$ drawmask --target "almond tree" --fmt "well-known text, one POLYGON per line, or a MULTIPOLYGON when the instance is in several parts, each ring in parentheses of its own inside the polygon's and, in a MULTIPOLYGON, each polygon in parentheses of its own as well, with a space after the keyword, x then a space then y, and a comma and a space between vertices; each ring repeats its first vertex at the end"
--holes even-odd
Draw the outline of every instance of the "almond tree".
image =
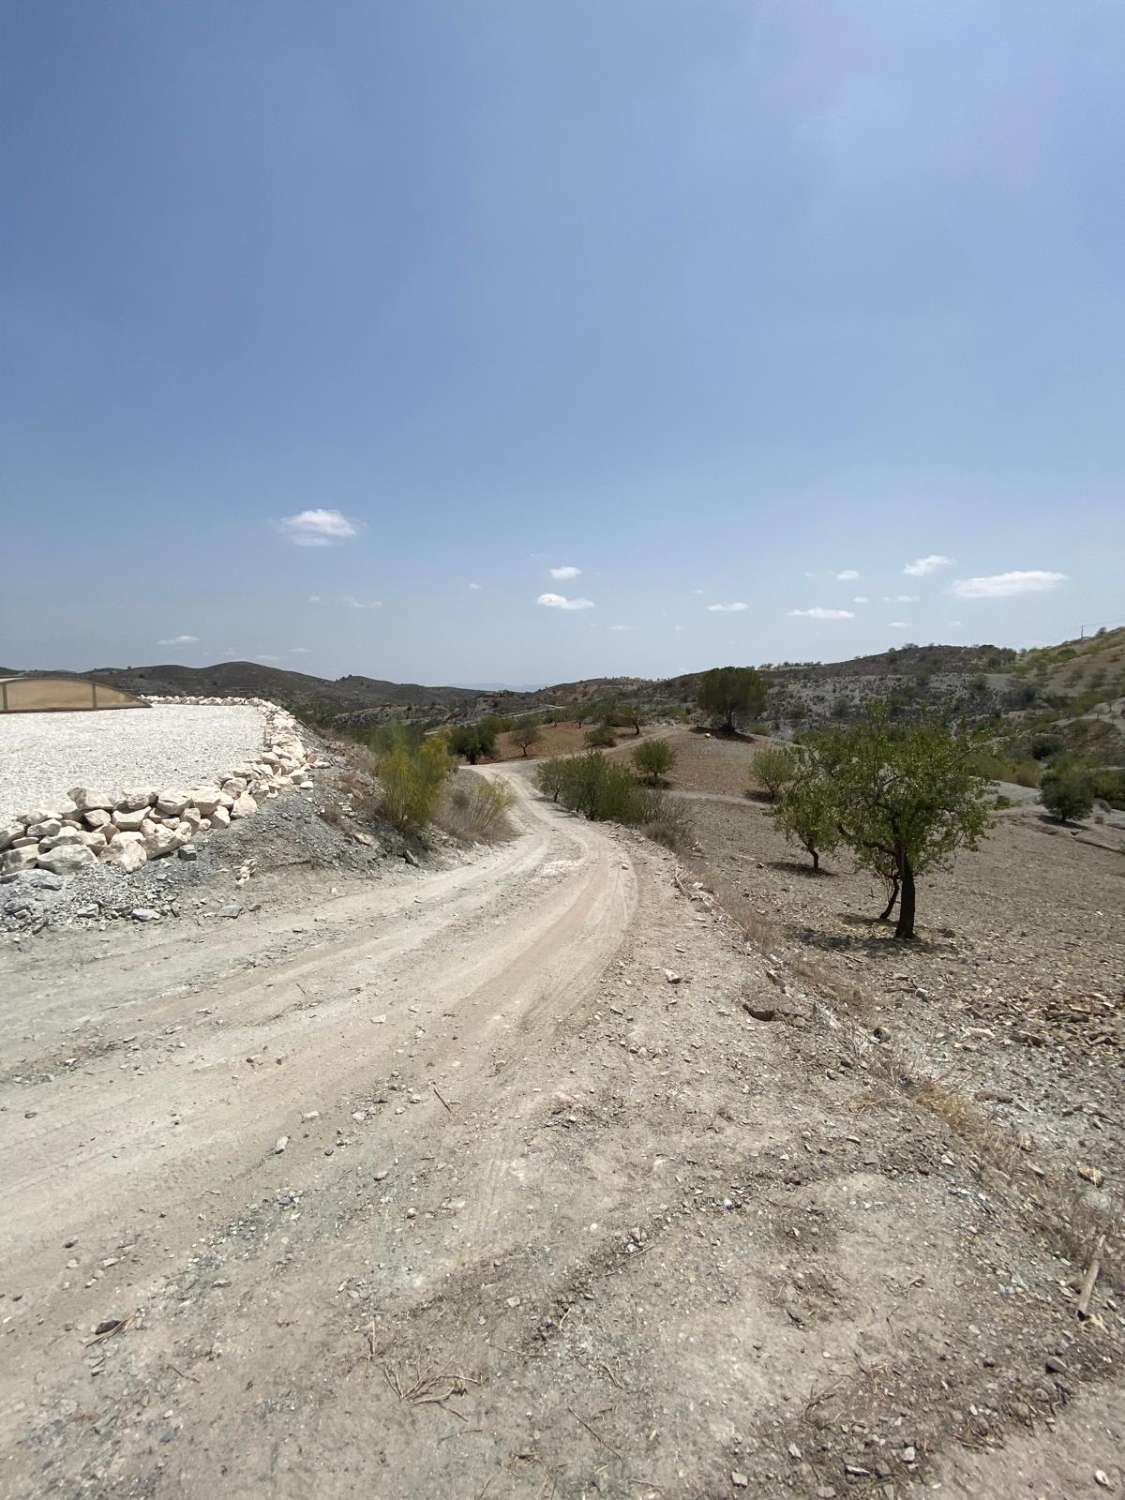
MULTIPOLYGON (((980 738, 969 734, 957 736, 935 719, 904 725, 892 723, 883 709, 877 707, 866 721, 850 728, 825 731, 813 741, 817 772, 833 801, 838 831, 859 865, 898 885, 899 911, 895 937, 908 940, 915 936, 916 878, 946 865, 958 847, 975 848, 990 825, 992 795, 989 781, 976 770, 980 738)), ((893 890, 886 916, 895 903, 893 890)))

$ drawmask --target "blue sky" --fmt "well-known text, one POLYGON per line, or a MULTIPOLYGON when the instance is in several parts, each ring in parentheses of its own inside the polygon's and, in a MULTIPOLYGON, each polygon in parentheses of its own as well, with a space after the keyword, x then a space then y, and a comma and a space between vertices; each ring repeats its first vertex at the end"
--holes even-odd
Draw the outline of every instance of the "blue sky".
POLYGON ((1 504, 6 555, 0 599, 0 663, 67 667, 257 656, 303 670, 442 682, 542 682, 606 673, 666 674, 726 661, 838 658, 908 640, 1039 642, 1123 619, 1125 427, 1125 8, 1108 0, 868 0, 696 0, 421 0, 51 3, 7 7, 0 89, 1 504))

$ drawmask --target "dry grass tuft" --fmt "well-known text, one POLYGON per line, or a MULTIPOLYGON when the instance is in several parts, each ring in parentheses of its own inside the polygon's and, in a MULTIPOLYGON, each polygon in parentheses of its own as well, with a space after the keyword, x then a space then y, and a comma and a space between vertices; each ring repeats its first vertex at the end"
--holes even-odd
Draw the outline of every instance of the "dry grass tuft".
POLYGON ((447 790, 435 820, 442 829, 453 837, 468 843, 504 841, 514 836, 514 830, 507 815, 515 799, 509 787, 501 782, 495 782, 461 771, 447 790))

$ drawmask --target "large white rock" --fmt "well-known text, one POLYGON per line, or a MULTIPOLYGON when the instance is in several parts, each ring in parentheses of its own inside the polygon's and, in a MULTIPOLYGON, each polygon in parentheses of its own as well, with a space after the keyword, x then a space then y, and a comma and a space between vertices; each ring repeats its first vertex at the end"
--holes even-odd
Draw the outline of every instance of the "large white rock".
POLYGON ((61 828, 59 832, 51 836, 46 837, 41 840, 39 845, 41 854, 48 852, 57 847, 79 844, 83 842, 82 834, 79 830, 71 828, 61 828))
POLYGON ((217 786, 207 786, 194 789, 191 793, 191 800, 200 813, 201 817, 208 818, 217 806, 222 805, 223 793, 217 786))
POLYGON ((211 827, 220 829, 229 827, 231 819, 231 811, 224 805, 219 805, 214 809, 210 819, 211 827))
POLYGON ((171 854, 177 849, 182 841, 174 830, 162 825, 154 825, 144 838, 144 846, 148 858, 153 859, 171 854))
POLYGON ((97 853, 106 846, 107 840, 101 829, 80 832, 79 839, 83 845, 97 853))
POLYGON ((15 814, 15 819, 26 827, 54 819, 58 819, 59 815, 56 810, 39 807, 28 810, 20 811, 15 814))
POLYGON ((113 824, 119 829, 129 831, 140 831, 142 823, 148 820, 148 809, 147 804, 144 807, 127 811, 116 810, 112 815, 113 824))
POLYGON ((90 789, 82 787, 74 787, 67 794, 74 804, 77 811, 84 812, 95 810, 112 810, 115 804, 114 799, 101 789, 90 789))
POLYGON ((63 824, 56 818, 48 818, 28 825, 28 836, 40 839, 53 837, 60 833, 63 824))
POLYGON ((125 793, 115 802, 115 807, 122 812, 133 812, 147 808, 155 801, 158 794, 156 788, 136 788, 125 793))
POLYGON ((84 821, 89 829, 94 830, 103 828, 111 822, 111 814, 103 809, 94 809, 84 814, 84 821))
POLYGON ((189 792, 178 789, 167 789, 158 794, 155 805, 156 810, 161 816, 177 818, 181 815, 190 801, 189 792))
POLYGON ((244 793, 235 800, 231 813, 232 818, 240 818, 252 815, 257 812, 257 801, 248 793, 244 793))
POLYGON ((181 821, 190 824, 193 830, 197 829, 202 821, 203 815, 197 805, 189 805, 184 810, 181 821))
POLYGON ((147 862, 148 856, 141 835, 119 834, 99 855, 102 862, 129 872, 138 868, 147 862))
POLYGON ((28 847, 12 848, 0 855, 0 871, 6 873, 35 868, 38 864, 38 849, 36 844, 28 847))
POLYGON ((12 844, 13 840, 24 836, 24 825, 14 820, 0 824, 0 851, 6 850, 12 844))
POLYGON ((18 849, 31 846, 37 846, 39 842, 37 838, 27 834, 23 834, 13 840, 10 847, 13 849, 18 849))
POLYGON ((94 862, 94 856, 90 849, 81 844, 61 846, 39 855, 39 867, 59 875, 71 873, 94 862))

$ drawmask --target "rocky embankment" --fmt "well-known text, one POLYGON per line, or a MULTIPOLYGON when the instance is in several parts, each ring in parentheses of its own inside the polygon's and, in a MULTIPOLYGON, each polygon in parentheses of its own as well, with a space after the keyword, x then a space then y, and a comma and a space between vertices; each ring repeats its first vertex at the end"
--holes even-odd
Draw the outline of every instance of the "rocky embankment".
MULTIPOLYGON (((293 716, 275 705, 258 700, 246 700, 264 713, 263 745, 254 758, 238 763, 206 786, 162 788, 140 784, 121 793, 99 787, 75 785, 64 804, 24 809, 0 826, 0 878, 14 878, 23 871, 42 870, 56 876, 71 874, 98 861, 129 872, 151 860, 179 852, 182 858, 194 858, 193 839, 201 832, 229 827, 232 821, 254 815, 262 799, 275 798, 285 787, 309 788, 310 759, 293 716)), ((207 704, 218 700, 191 698, 159 701, 207 704)))

